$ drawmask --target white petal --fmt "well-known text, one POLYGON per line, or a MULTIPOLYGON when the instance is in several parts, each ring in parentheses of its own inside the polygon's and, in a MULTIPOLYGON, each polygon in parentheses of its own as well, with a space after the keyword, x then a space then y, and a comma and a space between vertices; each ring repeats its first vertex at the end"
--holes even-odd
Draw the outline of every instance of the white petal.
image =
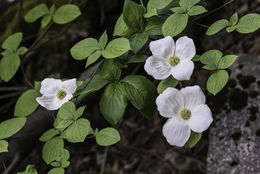
POLYGON ((59 89, 62 82, 60 81, 62 80, 50 78, 47 78, 45 79, 41 82, 41 86, 40 93, 44 95, 52 95, 56 94, 56 93, 59 89))
POLYGON ((191 109, 196 106, 198 105, 205 104, 206 100, 205 96, 200 87, 196 85, 194 86, 190 86, 183 88, 180 90, 183 95, 185 99, 185 108, 191 109))
POLYGON ((184 98, 181 92, 178 90, 174 88, 167 88, 163 93, 158 96, 156 100, 157 108, 161 116, 170 118, 171 117, 178 115, 179 111, 183 108, 184 104, 184 98))
POLYGON ((62 103, 60 102, 56 96, 43 96, 41 97, 37 97, 36 99, 37 101, 40 105, 48 110, 56 110, 61 107, 62 103))
POLYGON ((166 79, 171 73, 171 69, 168 64, 164 59, 161 59, 156 57, 150 56, 146 61, 144 67, 145 71, 150 75, 154 77, 154 78, 159 80, 166 79))
POLYGON ((179 117, 173 117, 170 119, 164 124, 163 129, 163 134, 166 138, 169 144, 171 145, 175 145, 180 147, 184 145, 187 141, 189 138, 191 131, 188 122, 183 120, 179 117))
POLYGON ((177 65, 172 68, 172 75, 175 79, 180 80, 190 80, 190 78, 194 69, 194 63, 192 61, 188 60, 181 60, 177 65))
POLYGON ((203 104, 204 105, 199 105, 191 110, 191 118, 189 120, 189 125, 191 129, 195 132, 201 132, 205 131, 209 127, 213 120, 211 111, 209 107, 207 105, 203 104))
POLYGON ((76 91, 77 87, 76 82, 76 78, 73 79, 69 80, 67 80, 62 82, 61 87, 67 91, 65 92, 72 94, 76 91))
POLYGON ((174 55, 174 51, 175 45, 173 38, 169 36, 166 37, 155 41, 150 42, 150 49, 153 55, 153 56, 161 58, 165 58, 166 59, 174 55))
POLYGON ((196 50, 193 40, 189 38, 187 36, 179 38, 176 42, 176 46, 175 55, 181 59, 191 60, 195 55, 196 54, 196 50))

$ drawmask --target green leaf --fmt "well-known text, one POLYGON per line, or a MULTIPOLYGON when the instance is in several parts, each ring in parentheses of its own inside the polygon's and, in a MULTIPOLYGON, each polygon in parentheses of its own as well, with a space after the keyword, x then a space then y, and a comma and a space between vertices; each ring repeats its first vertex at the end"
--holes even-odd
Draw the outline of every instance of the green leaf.
POLYGON ((35 169, 34 165, 27 165, 26 170, 23 172, 19 172, 16 174, 38 174, 37 170, 35 169))
POLYGON ((93 38, 87 38, 75 44, 70 50, 70 52, 73 58, 77 60, 81 60, 85 59, 92 54, 95 50, 99 49, 99 45, 97 40, 93 38))
POLYGON ((50 129, 43 134, 39 139, 40 141, 45 142, 50 140, 55 136, 59 134, 59 131, 55 129, 51 128, 53 129, 50 129))
POLYGON ((142 6, 130 0, 125 0, 124 6, 123 9, 123 17, 124 21, 129 28, 135 31, 139 31, 142 32, 144 28, 144 20, 143 16, 145 12, 145 8, 142 6))
POLYGON ((229 22, 230 26, 235 26, 237 24, 238 20, 238 15, 236 11, 230 18, 229 22))
POLYGON ((123 14, 121 14, 117 21, 115 25, 113 36, 123 36, 123 37, 131 35, 134 31, 129 28, 125 23, 123 18, 123 14))
POLYGON ((111 127, 106 127, 108 128, 105 128, 99 131, 96 136, 96 141, 98 145, 103 146, 109 146, 114 144, 120 141, 120 136, 119 132, 115 129, 111 127))
POLYGON ((252 13, 250 14, 248 14, 242 17, 239 21, 237 25, 237 29, 235 29, 239 32, 244 34, 251 33, 259 29, 260 27, 260 14, 252 13))
POLYGON ((135 55, 131 56, 127 62, 127 64, 130 63, 138 63, 145 62, 148 57, 149 56, 143 55, 135 55))
POLYGON ((122 65, 116 60, 105 60, 102 64, 100 70, 100 74, 102 77, 110 82, 114 82, 115 80, 119 80, 121 75, 121 67, 122 65))
POLYGON ((213 35, 217 33, 226 27, 229 26, 229 21, 225 19, 220 19, 222 20, 219 20, 213 23, 208 29, 206 33, 206 35, 213 35))
POLYGON ((148 19, 150 20, 146 22, 145 31, 147 34, 152 35, 162 35, 162 25, 164 22, 164 20, 160 18, 156 17, 158 18, 153 17, 155 18, 148 19))
POLYGON ((26 118, 13 118, 2 122, 0 125, 0 139, 4 139, 12 136, 22 129, 26 121, 26 118))
POLYGON ((196 62, 194 61, 200 61, 201 56, 199 55, 195 55, 192 60, 192 61, 196 62))
POLYGON ((19 98, 16 103, 14 112, 14 116, 23 117, 25 117, 29 115, 35 111, 39 104, 38 103, 36 100, 37 96, 38 97, 42 95, 37 91, 33 89, 29 90, 28 90, 22 94, 19 98))
POLYGON ((73 120, 62 120, 62 119, 57 123, 59 124, 55 125, 55 128, 58 129, 64 129, 71 125, 73 122, 73 120))
POLYGON ((45 164, 50 164, 51 162, 56 161, 57 157, 58 159, 61 153, 61 150, 63 150, 64 144, 64 142, 62 138, 60 137, 56 137, 52 139, 51 140, 46 142, 43 147, 42 152, 42 156, 43 160, 47 163, 45 164))
POLYGON ((218 67, 214 64, 209 64, 204 66, 201 68, 208 70, 216 70, 217 68, 218 67))
POLYGON ((23 34, 24 33, 19 32, 17 33, 16 33, 10 36, 2 43, 2 47, 3 49, 12 50, 16 50, 20 44, 22 40, 23 34))
POLYGON ((10 56, 3 57, 0 63, 0 76, 3 81, 8 82, 16 73, 20 65, 20 57, 16 54, 14 54, 10 56))
POLYGON ((228 68, 235 62, 238 57, 237 55, 227 55, 223 57, 222 57, 219 62, 218 65, 218 69, 224 69, 228 68))
POLYGON ((229 76, 227 71, 223 70, 218 70, 218 71, 212 74, 207 81, 206 87, 208 91, 214 95, 215 95, 221 90, 222 90, 228 81, 229 76))
POLYGON ((159 94, 163 93, 163 91, 169 87, 172 87, 173 88, 177 86, 178 84, 178 80, 175 79, 171 76, 167 77, 169 78, 163 80, 159 83, 157 87, 157 91, 159 94))
POLYGON ((156 15, 157 15, 157 11, 166 7, 173 1, 171 0, 149 0, 147 6, 147 12, 144 16, 148 18, 153 16, 156 15))
POLYGON ((106 29, 103 34, 101 36, 99 40, 99 46, 103 49, 104 49, 107 43, 108 39, 108 38, 107 34, 106 29))
POLYGON ((125 38, 117 38, 119 39, 115 39, 110 42, 106 47, 104 51, 102 51, 103 58, 104 57, 109 59, 110 58, 114 58, 118 57, 122 55, 131 49, 130 46, 129 40, 125 38))
POLYGON ((148 35, 145 33, 137 33, 133 35, 132 35, 129 40, 130 42, 130 46, 133 52, 136 53, 145 45, 148 40, 148 35))
POLYGON ((49 13, 48 15, 44 16, 41 21, 41 28, 45 28, 50 22, 52 17, 49 13))
POLYGON ((86 68, 90 65, 94 63, 98 60, 102 53, 100 50, 96 50, 95 52, 88 57, 85 68, 86 68))
POLYGON ((47 174, 64 174, 65 172, 66 171, 62 168, 54 168, 50 170, 47 174))
POLYGON ((180 3, 180 6, 185 8, 185 9, 189 10, 195 5, 201 1, 199 0, 180 0, 179 5, 180 3))
POLYGON ((8 142, 5 140, 0 140, 0 153, 4 152, 8 152, 8 142))
POLYGON ((17 54, 21 55, 25 54, 28 50, 26 47, 21 47, 17 50, 17 54))
POLYGON ((228 33, 232 32, 237 29, 237 26, 230 26, 232 27, 227 27, 226 30, 228 33))
POLYGON ((204 13, 208 11, 202 6, 194 6, 188 11, 188 15, 191 16, 199 15, 204 13))
POLYGON ((79 10, 78 6, 71 4, 65 4, 67 5, 63 5, 60 7, 55 11, 53 19, 56 24, 64 24, 72 21, 77 18, 77 17, 81 15, 80 8, 79 10))
POLYGON ((186 13, 186 9, 182 7, 173 7, 175 8, 171 8, 171 11, 175 13, 181 14, 186 13))
POLYGON ((202 133, 199 133, 191 131, 190 137, 189 138, 187 142, 187 144, 189 147, 190 148, 194 147, 200 140, 202 136, 202 133))
POLYGON ((81 116, 82 116, 86 107, 87 106, 83 106, 79 108, 78 108, 74 114, 73 115, 73 119, 75 120, 79 118, 81 116))
POLYGON ((77 120, 64 131, 64 134, 66 138, 69 142, 74 143, 84 142, 85 139, 88 134, 90 134, 90 123, 87 119, 83 118, 81 118, 77 120))
POLYGON ((66 102, 66 103, 62 105, 58 112, 57 117, 65 120, 71 120, 73 119, 73 115, 76 111, 76 108, 74 103, 72 102, 66 102))
POLYGON ((188 15, 186 14, 174 14, 167 18, 162 27, 162 32, 165 37, 167 36, 171 36, 173 37, 181 33, 186 27, 188 20, 188 15))
POLYGON ((201 63, 208 65, 208 64, 212 65, 216 65, 214 66, 217 67, 218 63, 222 56, 222 52, 218 50, 214 49, 215 50, 210 50, 201 55, 200 59, 201 63))
POLYGON ((127 99, 123 93, 122 92, 122 85, 121 85, 117 83, 110 83, 105 89, 102 95, 100 102, 99 101, 100 110, 105 119, 112 125, 116 125, 119 120, 120 120, 124 113, 127 105, 128 103, 127 99))
POLYGON ((49 11, 49 10, 47 6, 45 5, 47 4, 41 4, 37 6, 28 11, 24 17, 24 18, 27 23, 32 23, 34 22, 41 17, 50 12, 49 11))

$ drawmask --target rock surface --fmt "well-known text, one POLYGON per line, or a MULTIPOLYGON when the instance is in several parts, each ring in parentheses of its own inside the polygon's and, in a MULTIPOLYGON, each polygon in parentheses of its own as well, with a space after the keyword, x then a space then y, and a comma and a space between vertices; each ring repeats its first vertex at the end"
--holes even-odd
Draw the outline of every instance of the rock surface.
POLYGON ((260 103, 259 87, 260 85, 260 59, 257 57, 246 55, 241 55, 235 64, 231 68, 231 73, 230 75, 234 85, 227 90, 227 95, 229 96, 233 94, 233 101, 225 103, 225 109, 222 109, 221 113, 215 116, 215 124, 211 127, 209 135, 209 145, 207 161, 207 170, 209 174, 260 174, 260 121, 259 115, 260 103))

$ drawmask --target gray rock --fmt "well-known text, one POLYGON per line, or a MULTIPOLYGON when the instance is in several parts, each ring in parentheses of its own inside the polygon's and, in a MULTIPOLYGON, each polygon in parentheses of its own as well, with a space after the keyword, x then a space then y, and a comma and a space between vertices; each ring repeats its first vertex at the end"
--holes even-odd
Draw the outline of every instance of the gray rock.
MULTIPOLYGON (((245 92, 249 96, 247 100, 247 106, 238 110, 234 110, 227 102, 226 105, 228 109, 223 111, 214 118, 215 122, 214 126, 211 127, 209 135, 209 145, 207 161, 207 170, 209 174, 260 174, 260 137, 259 133, 260 129, 260 120, 259 116, 260 104, 260 95, 257 95, 259 93, 260 67, 260 59, 257 57, 246 55, 241 55, 236 63, 231 68, 231 79, 236 79, 236 84, 233 88, 245 92), (255 95, 252 95, 253 92, 255 95)), ((232 89, 228 89, 229 93, 232 89)))

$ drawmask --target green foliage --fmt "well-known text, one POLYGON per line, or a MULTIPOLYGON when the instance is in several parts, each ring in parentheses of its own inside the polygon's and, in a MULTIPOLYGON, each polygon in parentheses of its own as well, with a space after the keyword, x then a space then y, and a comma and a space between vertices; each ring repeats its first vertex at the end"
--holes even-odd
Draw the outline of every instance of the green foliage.
POLYGON ((122 84, 123 88, 123 93, 131 103, 134 107, 141 111, 142 115, 148 118, 149 118, 153 117, 153 113, 155 109, 154 103, 156 95, 156 89, 152 82, 143 76, 137 75, 129 75, 119 82, 122 84), (149 108, 149 112, 147 112, 147 108, 149 108))
POLYGON ((119 39, 115 39, 110 42, 109 43, 106 47, 104 51, 102 51, 103 58, 104 57, 108 59, 113 58, 114 58, 118 57, 122 55, 131 49, 130 46, 129 40, 125 38, 117 38, 119 39))
POLYGON ((229 22, 230 26, 235 26, 237 24, 238 20, 238 16, 237 12, 235 13, 230 17, 229 22))
POLYGON ((203 68, 208 70, 225 69, 229 67, 234 63, 238 56, 234 55, 227 55, 223 57, 222 56, 222 52, 218 50, 210 50, 201 55, 200 59, 201 63, 206 64, 203 68))
POLYGON ((123 18, 126 25, 131 29, 135 31, 139 31, 143 32, 144 30, 144 20, 143 16, 145 12, 145 8, 142 6, 130 0, 125 0, 124 6, 123 9, 123 18))
POLYGON ((167 18, 162 27, 162 32, 164 36, 171 36, 173 37, 179 34, 185 29, 188 22, 188 15, 186 14, 178 14, 176 13, 167 18))
POLYGON ((5 140, 0 140, 0 153, 4 152, 8 152, 8 142, 5 140))
POLYGON ((204 13, 208 11, 202 6, 194 6, 188 11, 188 15, 191 16, 199 15, 204 13))
POLYGON ((206 33, 206 35, 213 35, 217 33, 229 25, 229 21, 225 19, 220 19, 222 20, 219 20, 213 23, 208 29, 206 33))
POLYGON ((121 14, 117 21, 115 25, 113 36, 123 36, 123 37, 131 35, 134 31, 129 28, 126 24, 123 17, 123 14, 121 14))
POLYGON ((131 56, 127 62, 128 63, 138 63, 145 62, 148 57, 145 55, 135 55, 131 56))
POLYGON ((34 165, 27 165, 26 170, 23 172, 19 172, 16 174, 38 174, 37 170, 35 169, 34 165))
POLYGON ((148 35, 145 33, 137 33, 133 35, 132 35, 129 40, 130 41, 130 45, 131 49, 134 53, 136 53, 145 45, 148 40, 148 35))
POLYGON ((22 55, 26 53, 28 50, 26 47, 20 47, 17 51, 18 56, 19 55, 22 55))
POLYGON ((50 170, 47 174, 64 174, 65 172, 63 168, 54 168, 50 170))
POLYGON ((53 21, 57 24, 63 24, 68 23, 72 21, 81 15, 80 8, 79 10, 78 6, 71 4, 65 4, 67 5, 63 5, 56 10, 53 17, 53 21))
POLYGON ((179 5, 180 3, 180 6, 184 8, 188 11, 195 5, 199 3, 201 1, 199 0, 180 0, 179 5))
POLYGON ((44 3, 40 4, 31 9, 25 14, 24 18, 27 23, 32 23, 34 22, 43 16, 49 13, 49 10, 47 6, 45 5, 47 4, 42 4, 44 3))
POLYGON ((191 131, 190 137, 189 138, 187 142, 187 144, 189 147, 190 148, 194 147, 200 140, 202 136, 202 133, 199 133, 191 131))
POLYGON ((53 129, 50 129, 43 134, 39 139, 40 141, 45 142, 50 140, 54 137, 59 134, 59 131, 55 129, 51 128, 53 129))
POLYGON ((90 128, 90 123, 87 119, 83 118, 82 118, 75 121, 64 131, 64 135, 67 140, 72 143, 75 143, 84 142, 85 139, 88 134, 90 134, 91 126, 90 128))
POLYGON ((47 164, 51 164, 53 162, 57 161, 60 157, 63 152, 64 148, 64 143, 63 139, 59 137, 56 137, 52 139, 51 140, 46 142, 43 147, 42 154, 43 159, 46 163, 47 164))
POLYGON ((260 14, 252 13, 253 14, 248 14, 242 17, 239 21, 237 25, 237 29, 235 29, 239 32, 244 34, 251 33, 259 29, 260 27, 260 14))
POLYGON ((119 120, 120 120, 124 113, 127 105, 128 104, 127 99, 123 92, 122 91, 122 85, 118 83, 110 83, 105 89, 101 97, 100 103, 99 101, 100 110, 105 119, 112 125, 116 125, 119 120))
POLYGON ((170 10, 175 13, 182 14, 186 13, 186 9, 182 7, 173 7, 175 8, 171 8, 170 10))
POLYGON ((57 117, 65 120, 71 120, 73 119, 73 115, 76 111, 76 107, 74 103, 70 102, 66 102, 66 103, 62 105, 62 106, 59 110, 57 114, 57 117))
POLYGON ((16 54, 12 54, 14 55, 8 56, 3 57, 0 63, 0 76, 3 81, 8 82, 16 73, 20 65, 20 59, 18 55, 16 54))
POLYGON ((87 60, 85 68, 86 68, 97 61, 101 55, 102 53, 102 51, 98 50, 97 50, 89 56, 87 60))
POLYGON ((4 139, 10 137, 16 133, 23 128, 24 125, 26 121, 26 118, 13 118, 2 122, 1 124, 0 122, 0 139, 4 139))
POLYGON ((16 33, 8 37, 2 44, 2 48, 8 50, 13 50, 13 51, 17 50, 17 49, 21 42, 22 41, 23 33, 19 32, 17 33, 16 33))
POLYGON ((105 128, 98 132, 96 136, 96 141, 98 145, 103 146, 107 146, 112 145, 118 142, 119 140, 120 142, 120 136, 119 132, 115 129, 110 127, 106 127, 108 128, 105 128))
POLYGON ((150 35, 162 35, 162 25, 164 22, 165 21, 161 18, 157 17, 152 17, 154 18, 149 19, 146 24, 145 28, 145 32, 150 35))
POLYGON ((35 111, 35 110, 38 106, 39 105, 37 101, 36 100, 37 96, 38 97, 42 95, 37 91, 34 88, 23 93, 19 98, 16 103, 14 113, 15 116, 24 117, 25 117, 29 115, 33 112, 35 111))
POLYGON ((221 90, 222 90, 228 81, 229 76, 227 71, 223 70, 219 70, 215 72, 209 77, 209 79, 207 81, 206 87, 208 91, 214 95, 215 95, 221 90))
POLYGON ((162 80, 158 85, 157 87, 157 91, 159 94, 163 93, 163 91, 169 87, 172 87, 173 88, 177 86, 178 84, 178 80, 174 79, 171 75, 166 79, 162 80))
POLYGON ((97 40, 93 38, 87 38, 75 44, 70 50, 70 52, 73 58, 77 60, 81 60, 85 59, 92 54, 95 50, 99 49, 99 45, 97 40))
POLYGON ((99 44, 100 48, 102 48, 103 51, 106 45, 108 40, 107 32, 105 30, 104 32, 101 36, 99 40, 99 44))
POLYGON ((147 6, 147 13, 143 15, 147 18, 157 15, 158 15, 158 10, 160 10, 168 6, 173 0, 149 0, 147 6))

